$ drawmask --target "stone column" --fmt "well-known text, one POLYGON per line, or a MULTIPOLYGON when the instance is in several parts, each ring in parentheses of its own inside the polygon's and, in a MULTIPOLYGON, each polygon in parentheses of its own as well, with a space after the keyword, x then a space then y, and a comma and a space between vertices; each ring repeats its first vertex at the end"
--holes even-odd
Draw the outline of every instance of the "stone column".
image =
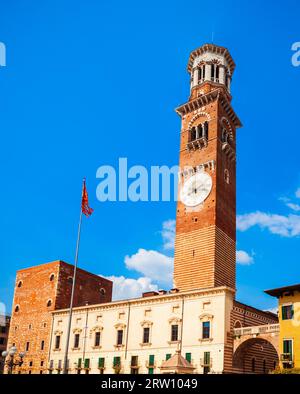
POLYGON ((199 81, 199 70, 197 67, 194 71, 193 78, 193 86, 197 86, 199 81))
POLYGON ((219 68, 219 83, 226 85, 225 84, 225 67, 221 65, 219 68))
POLYGON ((205 80, 207 81, 211 81, 211 65, 209 64, 205 64, 205 80))

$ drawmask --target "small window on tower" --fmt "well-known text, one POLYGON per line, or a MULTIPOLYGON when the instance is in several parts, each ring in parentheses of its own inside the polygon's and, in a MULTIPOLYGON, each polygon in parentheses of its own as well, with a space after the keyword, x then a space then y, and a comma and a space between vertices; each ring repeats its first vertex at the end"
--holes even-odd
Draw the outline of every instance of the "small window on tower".
POLYGON ((206 122, 208 121, 204 122, 204 136, 206 139, 207 141, 208 139, 208 122, 206 122))
POLYGON ((52 305, 52 301, 50 300, 48 300, 47 303, 47 307, 50 307, 52 305))
POLYGON ((23 282, 21 280, 19 281, 17 287, 18 285, 18 288, 22 287, 23 282))
POLYGON ((20 308, 19 305, 16 305, 15 310, 15 312, 19 312, 20 308))
POLYGON ((216 81, 219 82, 219 67, 217 64, 216 69, 216 81))
POLYGON ((50 281, 53 281, 55 277, 56 276, 52 273, 49 278, 50 281))
POLYGON ((194 126, 191 130, 190 135, 190 140, 193 141, 196 139, 196 129, 194 126))
POLYGON ((224 172, 224 179, 227 184, 231 183, 230 182, 230 178, 228 169, 225 169, 224 172))

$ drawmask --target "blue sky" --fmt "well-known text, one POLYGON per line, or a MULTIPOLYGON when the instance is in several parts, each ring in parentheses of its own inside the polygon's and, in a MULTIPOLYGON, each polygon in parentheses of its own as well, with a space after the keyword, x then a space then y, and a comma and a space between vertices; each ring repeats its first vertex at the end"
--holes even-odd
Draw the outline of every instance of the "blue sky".
MULTIPOLYGON (((7 67, 0 67, 1 159, 1 267, 0 298, 10 309, 16 270, 58 259, 73 262, 79 209, 82 177, 86 175, 91 205, 95 210, 91 218, 84 220, 79 262, 81 267, 92 272, 116 277, 124 292, 134 294, 142 289, 167 286, 167 281, 149 269, 148 258, 152 257, 158 266, 170 267, 172 251, 166 242, 172 237, 172 222, 162 223, 175 218, 175 202, 101 203, 96 199, 96 169, 103 164, 116 165, 119 157, 127 157, 129 165, 176 165, 178 161, 180 120, 173 109, 188 99, 189 79, 186 66, 190 51, 213 39, 216 44, 228 47, 237 65, 232 84, 233 105, 243 124, 237 136, 237 209, 239 216, 236 247, 252 257, 252 265, 237 265, 238 300, 263 308, 272 308, 277 302, 261 292, 265 289, 299 282, 300 194, 295 194, 300 186, 299 149, 300 144, 299 119, 300 67, 291 66, 292 44, 300 40, 299 18, 300 6, 298 1, 191 1, 187 4, 181 1, 100 1, 23 1, 0 2, 0 41, 5 43, 7 51, 7 67)), ((163 277, 168 277, 168 268, 163 277)))

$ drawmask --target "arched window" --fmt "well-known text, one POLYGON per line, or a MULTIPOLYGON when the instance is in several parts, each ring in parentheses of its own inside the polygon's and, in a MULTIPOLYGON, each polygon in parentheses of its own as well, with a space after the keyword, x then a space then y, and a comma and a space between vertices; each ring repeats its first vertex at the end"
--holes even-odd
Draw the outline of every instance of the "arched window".
POLYGON ((213 64, 211 64, 211 80, 214 81, 215 75, 215 65, 213 64))
POLYGON ((52 273, 49 278, 50 281, 53 281, 55 277, 56 276, 52 273))
POLYGON ((219 67, 220 66, 216 65, 216 82, 219 82, 219 67))
POLYGON ((103 297, 106 293, 106 290, 103 288, 100 289, 100 293, 103 297))
POLYGON ((17 287, 19 288, 22 287, 23 282, 22 281, 21 279, 18 283, 17 287))
POLYGON ((231 183, 230 182, 230 178, 228 169, 225 169, 224 172, 224 179, 227 184, 231 183))
POLYGON ((47 307, 50 307, 52 304, 52 300, 48 300, 47 303, 47 307))
POLYGON ((240 321, 238 319, 236 322, 235 320, 234 327, 235 328, 241 328, 242 326, 240 321))
POLYGON ((265 375, 267 371, 266 368, 266 361, 264 358, 263 363, 263 372, 265 375))
POLYGON ((207 141, 208 139, 208 123, 206 120, 204 123, 204 136, 206 139, 207 141))
POLYGON ((252 358, 251 363, 251 370, 254 374, 256 366, 256 364, 255 366, 256 362, 255 358, 252 358))
POLYGON ((196 139, 196 129, 194 126, 191 130, 190 135, 190 140, 193 141, 196 139))
POLYGON ((15 312, 19 312, 20 308, 19 305, 16 305, 15 308, 15 312))

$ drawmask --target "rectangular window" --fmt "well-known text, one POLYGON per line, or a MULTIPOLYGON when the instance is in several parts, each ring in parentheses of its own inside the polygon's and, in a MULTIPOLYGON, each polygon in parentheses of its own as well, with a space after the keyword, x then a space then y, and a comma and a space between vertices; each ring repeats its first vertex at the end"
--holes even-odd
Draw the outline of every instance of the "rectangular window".
POLYGON ((61 370, 62 366, 62 360, 58 360, 58 369, 61 370))
POLYGON ((153 355, 149 355, 149 366, 152 367, 154 366, 154 362, 155 356, 153 355))
POLYGON ((44 350, 44 346, 45 342, 43 339, 41 342, 41 350, 44 350))
POLYGON ((132 356, 131 359, 131 374, 138 374, 138 356, 132 356))
POLYGON ((178 341, 178 325, 172 325, 171 328, 171 339, 172 343, 174 341, 178 341))
POLYGON ((154 368, 148 368, 148 373, 150 374, 154 374, 154 368))
POLYGON ((191 363, 191 353, 186 353, 185 355, 185 359, 190 363, 191 363))
POLYGON ((118 367, 121 366, 121 358, 119 356, 115 356, 113 360, 113 365, 114 367, 118 367))
POLYGON ((171 358, 171 354, 166 354, 166 360, 169 360, 171 358))
POLYGON ((57 335, 55 338, 55 349, 59 349, 60 347, 60 337, 61 339, 60 335, 57 335))
POLYGON ((26 351, 29 351, 30 343, 28 342, 26 342, 26 351))
POLYGON ((82 358, 79 358, 78 361, 77 367, 80 368, 82 367, 82 358))
POLYGON ((123 343, 123 330, 118 330, 117 333, 117 345, 122 345, 123 343))
POLYGON ((294 312, 293 305, 283 305, 282 308, 282 320, 288 320, 293 319, 294 312))
POLYGON ((105 364, 105 358, 102 357, 98 359, 98 368, 104 368, 105 364))
POLYGON ((132 356, 131 359, 131 366, 133 367, 137 367, 138 365, 138 356, 132 356))
POLYGON ((204 374, 208 374, 210 371, 210 352, 204 352, 204 359, 203 372, 204 374))
POLYGON ((0 339, 0 345, 5 345, 5 339, 6 338, 2 337, 0 339))
POLYGON ((206 339, 210 338, 210 323, 209 321, 207 322, 203 322, 202 325, 202 338, 204 339, 206 339))
POLYGON ((98 347, 100 346, 100 332, 96 332, 95 335, 95 345, 93 346, 98 347))
POLYGON ((75 334, 74 337, 74 346, 75 350, 77 348, 79 348, 80 334, 75 334))
POLYGON ((293 356, 292 355, 292 350, 293 352, 292 345, 292 340, 288 339, 289 340, 285 339, 283 341, 283 353, 289 355, 293 356))
POLYGON ((84 368, 88 369, 89 367, 90 369, 90 359, 86 358, 84 361, 84 368))
POLYGON ((148 327, 144 327, 143 332, 143 343, 145 344, 150 342, 150 328, 148 327))

